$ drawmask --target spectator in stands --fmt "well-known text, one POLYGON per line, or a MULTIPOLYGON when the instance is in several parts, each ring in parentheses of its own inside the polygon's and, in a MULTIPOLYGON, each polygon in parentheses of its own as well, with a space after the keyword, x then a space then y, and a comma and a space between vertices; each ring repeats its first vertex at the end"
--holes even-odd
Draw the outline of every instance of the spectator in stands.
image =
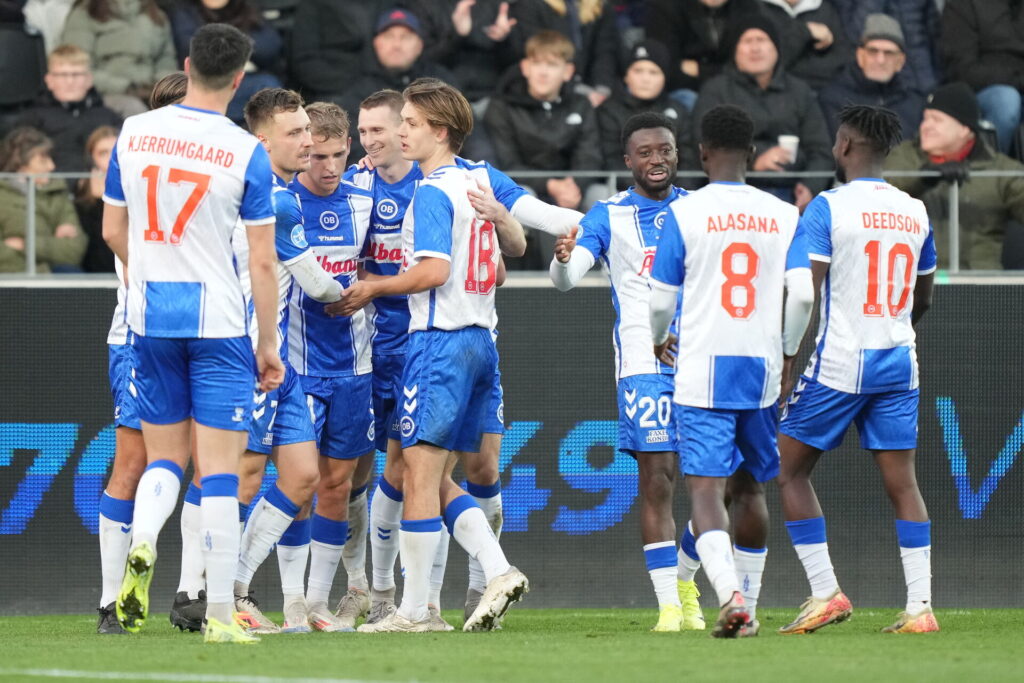
POLYGON ((456 36, 454 51, 446 63, 462 86, 462 92, 472 104, 490 97, 502 73, 516 60, 511 45, 510 35, 517 22, 509 13, 509 3, 505 0, 455 0, 456 4, 452 14, 453 29, 456 36))
POLYGON ((760 11, 760 0, 649 0, 645 25, 647 38, 658 40, 669 48, 668 90, 671 96, 681 102, 692 112, 700 86, 710 78, 717 75, 731 59, 721 48, 721 39, 733 22, 739 17, 760 11))
MULTIPOLYGON (((1000 152, 1010 153, 1012 142, 1021 124, 1022 96, 1024 89, 1024 0, 948 0, 943 11, 941 49, 946 62, 949 79, 963 81, 972 87, 976 93, 983 117, 995 125, 1000 152)), ((1024 156, 1024 150, 1017 150, 1018 154, 1024 156)))
MULTIPOLYGON (((670 68, 668 49, 657 40, 646 40, 633 48, 629 53, 625 75, 621 85, 617 86, 610 98, 597 108, 597 117, 602 143, 601 149, 605 168, 619 171, 623 166, 621 136, 624 124, 632 115, 653 110, 674 121, 678 133, 677 137, 679 169, 698 169, 696 150, 692 138, 690 113, 685 107, 669 97, 665 90, 666 74, 670 68)), ((629 184, 628 179, 623 178, 621 188, 629 184)))
MULTIPOLYGON (((360 77, 350 82, 339 103, 349 114, 350 120, 357 121, 360 102, 374 92, 385 89, 401 91, 417 78, 426 77, 438 78, 457 86, 456 78, 445 67, 424 57, 424 28, 418 17, 407 10, 394 8, 381 14, 377 21, 372 42, 372 51, 366 58, 360 77)), ((362 154, 362 148, 354 137, 351 158, 358 159, 362 154)))
POLYGON ((838 13, 828 0, 763 0, 763 10, 778 27, 779 31, 782 62, 789 73, 802 79, 815 90, 822 88, 839 72, 849 59, 852 51, 841 25, 838 13))
POLYGON ((80 227, 66 184, 59 180, 48 178, 45 174, 53 172, 54 164, 50 154, 53 144, 44 134, 31 128, 21 127, 10 132, 0 145, 0 172, 42 174, 33 181, 26 179, 0 181, 0 238, 4 242, 0 246, 0 272, 25 272, 27 196, 29 182, 36 183, 35 240, 37 272, 79 272, 87 240, 80 227))
POLYGON ((66 19, 71 8, 73 0, 28 0, 24 5, 23 10, 26 24, 34 28, 42 34, 47 53, 51 52, 59 46, 66 19))
MULTIPOLYGON (((574 47, 567 37, 554 31, 540 31, 526 42, 526 56, 520 63, 521 75, 510 71, 500 85, 485 114, 485 122, 495 149, 497 163, 504 170, 530 170, 553 171, 596 170, 603 167, 600 149, 600 136, 595 111, 587 97, 574 92, 572 85, 574 47)), ((570 175, 565 177, 518 179, 521 185, 530 189, 543 200, 566 208, 583 210, 598 199, 608 196, 614 191, 589 179, 576 179, 570 175)), ((529 231, 527 255, 518 263, 510 262, 511 268, 542 269, 549 259, 553 242, 529 231)))
POLYGON ((906 66, 900 74, 905 86, 923 95, 932 91, 941 81, 941 66, 937 46, 940 24, 940 14, 941 0, 830 0, 840 15, 842 27, 848 41, 855 43, 860 41, 868 15, 882 13, 894 17, 900 25, 905 41, 906 66))
POLYGON ((107 105, 125 116, 146 110, 145 102, 154 83, 161 77, 177 69, 173 42, 167 17, 154 0, 76 0, 66 22, 62 42, 79 46, 91 55, 96 88, 102 94, 107 105))
POLYGON ((246 74, 227 111, 227 116, 240 125, 244 122, 243 107, 253 94, 264 88, 281 87, 281 83, 275 73, 282 55, 282 39, 277 30, 265 22, 256 7, 247 0, 180 0, 168 12, 175 49, 179 65, 183 63, 189 52, 189 43, 196 30, 209 23, 224 23, 234 26, 253 39, 254 47, 250 61, 246 65, 246 74))
POLYGON ((309 101, 320 99, 341 102, 341 96, 353 81, 363 75, 367 67, 365 55, 370 50, 375 31, 375 23, 381 14, 395 8, 407 10, 417 18, 424 44, 423 55, 429 61, 439 61, 449 58, 453 46, 454 32, 451 16, 454 10, 448 6, 449 0, 302 0, 297 7, 291 37, 289 68, 293 79, 297 82, 309 101))
MULTIPOLYGON (((733 55, 733 63, 725 68, 722 73, 706 82, 702 88, 692 119, 698 123, 706 112, 720 104, 732 104, 741 107, 751 115, 754 121, 755 160, 753 171, 830 171, 834 168, 826 124, 814 93, 806 83, 790 74, 779 64, 778 39, 775 26, 765 15, 753 14, 739 19, 722 42, 733 55), (780 144, 780 136, 796 136, 799 140, 795 161, 780 144)), ((777 181, 760 179, 754 183, 789 201, 794 201, 802 210, 815 194, 828 186, 828 180, 821 178, 808 178, 797 180, 781 178, 777 181)))
POLYGON ((848 104, 858 104, 882 106, 896 112, 900 118, 905 138, 913 137, 921 120, 924 101, 924 97, 907 86, 902 77, 906 59, 904 35, 897 20, 882 13, 868 16, 855 57, 834 80, 819 92, 819 101, 833 138, 838 127, 837 117, 841 109, 848 104))
POLYGON ((949 224, 948 191, 950 182, 962 183, 959 192, 960 265, 962 269, 1001 269, 1003 241, 1009 219, 1024 223, 1024 177, 975 177, 971 172, 993 170, 1024 171, 1024 165, 991 149, 978 135, 979 107, 971 88, 962 81, 940 86, 928 99, 917 139, 905 141, 889 155, 886 170, 939 170, 943 178, 891 177, 891 183, 925 202, 934 228, 940 268, 949 267, 949 224))
POLYGON ((526 57, 526 41, 540 31, 556 31, 569 38, 574 48, 576 91, 587 96, 595 108, 608 97, 619 80, 619 63, 620 39, 614 11, 606 0, 520 0, 512 5, 512 15, 517 21, 512 37, 517 57, 526 57))
POLYGON ((99 126, 120 127, 122 120, 121 116, 104 105, 101 97, 94 87, 89 55, 79 47, 72 45, 62 45, 50 53, 45 81, 47 89, 35 104, 20 117, 19 124, 40 130, 54 142, 52 156, 58 172, 72 172, 88 170, 83 155, 87 137, 99 126))
POLYGON ((112 126, 102 126, 90 133, 85 146, 85 156, 90 166, 90 176, 77 181, 74 203, 79 222, 88 241, 82 263, 82 269, 86 272, 114 272, 114 255, 102 236, 103 195, 106 172, 119 131, 112 126))

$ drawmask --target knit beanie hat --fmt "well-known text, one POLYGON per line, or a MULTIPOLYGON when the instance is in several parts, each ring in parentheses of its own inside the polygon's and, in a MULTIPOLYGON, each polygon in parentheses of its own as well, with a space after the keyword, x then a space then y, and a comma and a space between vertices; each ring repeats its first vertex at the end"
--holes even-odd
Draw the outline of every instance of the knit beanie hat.
POLYGON ((976 132, 979 127, 980 112, 976 97, 972 89, 965 82, 954 82, 938 87, 927 99, 924 109, 932 109, 940 111, 950 116, 976 132))

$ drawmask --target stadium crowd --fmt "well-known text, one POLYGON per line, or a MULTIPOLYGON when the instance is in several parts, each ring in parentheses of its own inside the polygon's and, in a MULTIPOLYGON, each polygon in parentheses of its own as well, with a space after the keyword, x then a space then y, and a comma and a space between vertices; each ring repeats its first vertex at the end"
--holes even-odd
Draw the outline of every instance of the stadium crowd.
MULTIPOLYGON (((615 191, 602 180, 571 175, 576 171, 619 170, 618 137, 624 120, 649 110, 670 117, 680 130, 680 171, 699 170, 694 129, 703 113, 720 104, 738 104, 755 118, 756 171, 780 172, 779 180, 760 180, 760 186, 802 209, 828 182, 822 178, 796 179, 781 173, 832 170, 830 148, 839 109, 849 103, 882 105, 900 114, 905 142, 892 156, 888 170, 938 170, 942 178, 901 178, 896 183, 928 204, 940 243, 947 239, 949 183, 961 184, 961 269, 1024 268, 1024 177, 974 177, 972 170, 1022 171, 1024 151, 1021 105, 1024 88, 1024 2, 1018 0, 369 0, 0 0, 0 135, 0 172, 93 172, 95 177, 77 182, 37 181, 37 268, 42 272, 111 272, 114 260, 98 233, 98 194, 113 137, 123 118, 144 111, 153 83, 182 66, 190 38, 204 23, 227 22, 251 36, 256 47, 228 116, 243 126, 242 105, 260 88, 285 85, 299 91, 308 99, 338 103, 354 121, 360 101, 378 89, 401 89, 423 75, 440 78, 460 88, 472 104, 476 124, 463 155, 491 162, 503 169, 560 172, 551 178, 522 180, 541 200, 583 211, 615 191)), ((0 272, 24 271, 25 183, 2 181, 0 272)), ((526 256, 510 260, 510 269, 540 269, 546 265, 551 246, 532 233, 526 256)), ((356 136, 352 159, 363 155, 356 136)))

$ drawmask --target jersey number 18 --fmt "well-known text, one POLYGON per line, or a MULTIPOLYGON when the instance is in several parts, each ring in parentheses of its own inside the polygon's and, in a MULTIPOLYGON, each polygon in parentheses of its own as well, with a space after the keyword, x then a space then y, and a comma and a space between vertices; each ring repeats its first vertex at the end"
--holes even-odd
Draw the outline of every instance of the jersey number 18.
POLYGON ((491 292, 495 285, 497 275, 496 266, 492 258, 494 254, 496 237, 494 225, 489 221, 482 221, 474 220, 470 232, 468 264, 465 282, 465 289, 466 293, 486 295, 491 292))

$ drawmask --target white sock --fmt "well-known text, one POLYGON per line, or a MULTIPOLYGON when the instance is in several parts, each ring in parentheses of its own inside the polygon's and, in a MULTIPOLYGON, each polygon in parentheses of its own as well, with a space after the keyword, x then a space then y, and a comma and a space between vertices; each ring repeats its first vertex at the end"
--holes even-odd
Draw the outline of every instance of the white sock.
POLYGON ((444 581, 445 572, 448 559, 450 540, 451 536, 443 529, 432 566, 430 578, 430 592, 428 600, 428 604, 433 605, 440 610, 440 596, 444 581))
POLYGON ((692 521, 688 521, 686 528, 680 542, 680 547, 677 554, 678 568, 678 579, 685 582, 689 582, 694 581, 695 575, 701 565, 699 558, 693 555, 698 555, 695 544, 696 539, 693 533, 692 521))
POLYGON ((739 590, 739 585, 737 577, 732 545, 728 533, 723 530, 713 530, 702 533, 696 541, 697 552, 701 558, 705 572, 716 592, 720 606, 724 605, 732 599, 733 594, 739 590))
POLYGON ((643 545, 645 559, 648 570, 660 608, 667 605, 681 606, 676 585, 677 568, 676 563, 675 540, 661 542, 643 545))
POLYGON ((735 546, 734 553, 736 571, 740 586, 740 589, 749 610, 750 620, 756 619, 756 611, 767 554, 767 548, 763 549, 759 552, 750 552, 751 549, 742 549, 735 546))
POLYGON ((443 533, 440 517, 421 520, 402 520, 399 535, 399 541, 404 578, 404 588, 399 614, 413 622, 422 621, 427 618, 427 606, 429 598, 431 569, 437 553, 437 546, 443 533))
POLYGON ((373 589, 379 591, 393 590, 395 588, 394 569, 399 550, 398 533, 403 508, 402 494, 389 485, 384 478, 380 477, 377 490, 374 495, 370 511, 370 536, 373 570, 373 589))
POLYGON ((248 586, 258 568, 267 558, 298 512, 300 507, 286 497, 275 484, 253 507, 242 533, 236 585, 236 595, 248 595, 248 586))
POLYGON ((450 502, 444 511, 446 523, 453 537, 469 555, 479 561, 487 583, 508 570, 510 566, 483 512, 470 495, 463 495, 450 502))
POLYGON ((190 599, 197 599, 199 591, 205 589, 205 580, 204 576, 205 566, 200 539, 200 512, 201 490, 191 483, 181 510, 180 527, 182 546, 181 565, 178 592, 185 591, 190 599))
POLYGON ((234 608, 234 581, 237 571, 240 541, 240 536, 237 520, 238 503, 237 498, 238 476, 234 474, 217 474, 203 477, 201 481, 203 492, 200 508, 201 516, 200 534, 206 571, 207 617, 216 619, 230 625, 234 608))
POLYGON ((310 548, 310 565, 306 597, 309 604, 328 603, 332 587, 348 533, 348 521, 333 520, 314 513, 311 519, 311 530, 312 540, 310 548))
POLYGON ((283 597, 286 604, 291 599, 297 597, 303 597, 305 590, 305 582, 306 568, 309 555, 311 528, 311 520, 307 518, 302 520, 294 520, 279 541, 276 549, 283 597))
POLYGON ((131 526, 133 514, 134 501, 116 499, 103 492, 99 508, 99 541, 100 547, 102 587, 99 607, 105 607, 116 600, 123 578, 127 555, 131 544, 131 526))
POLYGON ((827 542, 823 543, 796 545, 794 547, 803 566, 808 579, 813 597, 819 599, 826 599, 830 597, 837 591, 839 587, 829 555, 827 542))
MULTIPOLYGON (((496 538, 499 538, 503 523, 503 508, 500 490, 500 484, 498 484, 498 491, 495 495, 487 496, 481 496, 470 493, 483 512, 496 538)), ((474 557, 468 557, 469 588, 482 593, 486 586, 486 580, 484 572, 479 562, 474 557)), ((486 489, 492 487, 478 487, 470 482, 469 487, 471 491, 475 489, 486 489)))
POLYGON ((140 479, 136 494, 136 502, 133 514, 132 531, 132 549, 145 541, 156 549, 158 535, 177 504, 182 472, 176 464, 166 460, 151 462, 140 479))
POLYGON ((928 546, 909 548, 901 547, 900 551, 907 588, 907 595, 906 612, 911 615, 916 615, 931 604, 931 571, 930 554, 931 548, 929 544, 928 546))
POLYGON ((368 584, 366 574, 366 555, 368 516, 367 494, 365 487, 362 491, 349 501, 348 508, 349 534, 342 555, 342 561, 346 570, 349 587, 368 592, 368 584))

